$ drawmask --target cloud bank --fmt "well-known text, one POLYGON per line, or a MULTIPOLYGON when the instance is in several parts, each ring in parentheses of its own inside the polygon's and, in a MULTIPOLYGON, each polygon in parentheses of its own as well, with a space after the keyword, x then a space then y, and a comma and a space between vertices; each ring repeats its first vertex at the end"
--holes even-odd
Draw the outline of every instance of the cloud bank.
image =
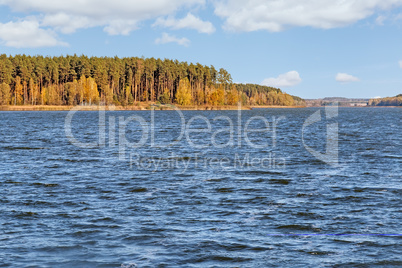
POLYGON ((402 6, 402 0, 356 0, 352 1, 338 0, 307 0, 303 1, 295 0, 270 1, 256 0, 243 1, 239 0, 225 0, 216 2, 215 7, 215 14, 225 20, 224 28, 230 30, 242 32, 247 32, 261 30, 266 30, 272 32, 279 32, 291 27, 311 27, 315 28, 328 29, 346 26, 373 15, 378 10, 387 10, 397 6, 402 6))
POLYGON ((377 13, 402 6, 402 0, 356 0, 352 1, 338 0, 307 0, 303 1, 295 0, 251 0, 247 1, 233 0, 150 0, 146 1, 138 0, 125 1, 121 0, 108 1, 90 0, 72 0, 68 1, 60 0, 0 0, 0 6, 7 6, 14 12, 21 14, 27 14, 27 18, 17 18, 12 21, 1 24, 3 33, 0 38, 4 45, 19 47, 32 47, 66 45, 58 39, 56 33, 71 34, 80 29, 85 29, 95 27, 102 27, 104 32, 110 35, 128 35, 142 26, 142 22, 149 20, 155 20, 153 25, 175 30, 184 29, 189 29, 208 34, 214 33, 216 29, 211 22, 202 19, 193 14, 199 8, 211 4, 215 15, 223 19, 223 29, 241 32, 247 32, 263 30, 271 32, 278 32, 294 27, 310 27, 324 29, 328 29, 347 26, 376 14, 376 23, 381 26, 387 18, 377 13), (31 45, 25 42, 29 35, 23 35, 24 29, 30 28, 45 40, 34 39, 31 45), (19 34, 9 38, 3 34, 16 26, 19 30, 19 34), (177 19, 175 15, 179 12, 188 12, 185 17, 177 19))
POLYGON ((279 88, 284 87, 289 87, 294 86, 302 82, 302 80, 298 72, 296 71, 291 71, 284 74, 282 74, 275 78, 268 78, 264 80, 261 84, 267 86, 275 87, 279 88))
POLYGON ((64 33, 71 33, 81 28, 85 28, 97 26, 103 26, 105 32, 113 35, 117 34, 126 35, 137 28, 139 22, 145 20, 167 15, 174 13, 180 8, 191 7, 195 5, 203 5, 206 0, 151 0, 145 1, 137 0, 127 1, 119 0, 109 1, 87 0, 72 0, 68 1, 58 0, 39 0, 35 1, 27 0, 0 0, 0 4, 9 6, 12 10, 20 12, 37 12, 41 14, 43 18, 43 25, 58 28, 64 33))
MULTIPOLYGON (((0 25, 0 41, 8 46, 17 47, 44 47, 51 46, 66 45, 66 43, 57 40, 56 32, 60 32, 64 34, 70 34, 75 32, 79 29, 95 27, 102 27, 105 32, 110 35, 128 35, 134 30, 138 29, 141 21, 157 18, 173 14, 181 9, 186 9, 204 5, 206 0, 153 0, 143 1, 139 0, 127 1, 119 0, 109 1, 87 0, 72 0, 68 1, 58 0, 39 0, 35 1, 27 0, 0 0, 0 7, 3 5, 10 7, 11 11, 29 14, 35 14, 26 19, 19 18, 20 21, 11 21, 0 25)), ((179 21, 179 28, 186 28, 195 29, 202 32, 213 32, 215 29, 213 25, 190 14, 185 18, 179 21)), ((173 21, 166 20, 167 24, 173 21)))

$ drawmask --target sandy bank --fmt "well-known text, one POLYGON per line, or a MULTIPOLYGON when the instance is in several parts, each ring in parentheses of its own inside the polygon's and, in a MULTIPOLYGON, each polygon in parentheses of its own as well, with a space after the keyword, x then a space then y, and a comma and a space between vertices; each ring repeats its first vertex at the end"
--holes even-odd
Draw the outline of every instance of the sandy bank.
MULTIPOLYGON (((95 106, 97 105, 89 106, 79 106, 79 110, 88 111, 95 111, 100 109, 122 111, 126 110, 129 111, 134 111, 149 110, 153 109, 158 110, 174 110, 176 106, 176 108, 180 110, 237 110, 239 106, 229 106, 225 105, 221 106, 211 106, 207 105, 195 106, 197 105, 184 106, 164 105, 139 103, 141 104, 130 106, 95 106)), ((9 105, 7 106, 0 106, 0 111, 68 111, 78 106, 58 105, 9 105)), ((304 106, 241 106, 241 110, 248 110, 260 108, 304 108, 304 106)))

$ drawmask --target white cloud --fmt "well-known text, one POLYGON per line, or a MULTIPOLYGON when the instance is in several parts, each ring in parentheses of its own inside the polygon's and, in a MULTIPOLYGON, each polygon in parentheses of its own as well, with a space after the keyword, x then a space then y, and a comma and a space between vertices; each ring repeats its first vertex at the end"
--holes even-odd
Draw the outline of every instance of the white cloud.
POLYGON ((187 16, 181 19, 177 20, 170 16, 166 19, 162 18, 158 18, 154 24, 152 25, 155 26, 159 26, 166 27, 174 29, 194 29, 201 33, 206 33, 210 34, 214 32, 215 32, 215 28, 212 23, 207 21, 203 21, 199 18, 188 12, 187 16))
POLYGON ((37 21, 31 19, 29 20, 24 20, 16 22, 0 23, 0 39, 4 45, 11 47, 21 48, 26 47, 41 47, 62 46, 66 46, 69 44, 57 40, 55 33, 53 31, 46 29, 42 29, 37 21))
POLYGON ((289 87, 294 86, 298 84, 302 81, 298 72, 296 71, 291 71, 284 74, 282 74, 275 78, 267 78, 260 84, 273 87, 289 87))
POLYGON ((187 46, 190 44, 190 40, 187 40, 189 39, 182 37, 184 38, 178 38, 174 36, 170 35, 167 33, 163 33, 161 38, 157 38, 155 41, 156 44, 160 44, 173 43, 171 42, 176 43, 183 46, 187 46))
POLYGON ((136 30, 138 21, 130 19, 126 19, 102 20, 103 19, 96 20, 92 20, 88 17, 82 16, 69 15, 65 13, 58 13, 44 16, 41 24, 44 26, 48 26, 52 27, 56 30, 66 34, 74 33, 78 29, 83 28, 87 28, 99 26, 104 26, 104 31, 111 35, 129 35, 131 31, 136 30))
POLYGON ((400 63, 399 64, 400 68, 402 68, 402 60, 398 62, 400 63))
POLYGON ((343 83, 352 82, 356 82, 360 81, 360 79, 352 75, 344 73, 338 73, 336 76, 336 81, 343 83))
POLYGON ((129 35, 130 32, 138 28, 137 25, 137 21, 133 20, 113 20, 115 21, 111 21, 108 26, 104 27, 104 31, 108 33, 110 35, 129 35))
POLYGON ((66 34, 74 33, 77 29, 82 28, 86 28, 90 27, 97 26, 97 24, 90 21, 91 20, 87 17, 81 16, 72 16, 67 14, 63 12, 59 12, 61 13, 45 15, 42 19, 41 25, 46 26, 50 26, 54 28, 54 29, 63 33, 66 34))
POLYGON ((341 27, 352 24, 373 15, 378 10, 386 10, 396 6, 402 6, 402 0, 356 0, 352 1, 338 0, 307 0, 303 1, 295 0, 268 1, 260 0, 251 0, 247 1, 237 0, 222 0, 215 3, 215 14, 225 19, 225 23, 224 28, 236 31, 246 31, 267 30, 271 32, 278 32, 290 27, 310 27, 326 29, 341 27))
POLYGON ((126 35, 137 28, 138 22, 163 16, 169 15, 182 8, 205 4, 205 0, 150 0, 146 1, 138 0, 127 1, 123 0, 104 1, 94 0, 71 0, 67 1, 61 0, 0 0, 0 4, 9 6, 12 10, 22 12, 32 12, 39 13, 43 20, 43 25, 53 27, 63 33, 72 33, 78 29, 99 26, 103 26, 106 33, 113 35, 119 34, 126 35))

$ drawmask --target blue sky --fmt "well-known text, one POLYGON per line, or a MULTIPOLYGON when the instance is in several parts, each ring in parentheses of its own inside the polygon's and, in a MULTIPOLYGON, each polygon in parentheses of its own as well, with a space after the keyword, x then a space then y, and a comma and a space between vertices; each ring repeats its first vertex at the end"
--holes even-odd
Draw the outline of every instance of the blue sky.
POLYGON ((306 1, 290 0, 215 0, 184 0, 112 1, 78 0, 63 1, 57 0, 0 0, 0 53, 10 54, 49 55, 84 54, 90 56, 149 57, 174 59, 225 68, 231 73, 234 82, 263 84, 278 87, 289 93, 306 98, 315 98, 335 96, 365 98, 392 96, 402 93, 402 0, 356 0, 352 1, 334 0, 310 0, 306 1))

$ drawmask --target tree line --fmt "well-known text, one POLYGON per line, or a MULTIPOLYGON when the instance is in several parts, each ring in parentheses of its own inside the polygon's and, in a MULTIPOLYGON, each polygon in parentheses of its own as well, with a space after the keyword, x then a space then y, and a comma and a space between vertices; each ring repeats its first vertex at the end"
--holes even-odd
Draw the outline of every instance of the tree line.
POLYGON ((167 59, 128 57, 124 58, 114 57, 89 57, 82 55, 52 57, 20 55, 10 56, 3 54, 0 57, 0 105, 89 105, 102 103, 107 105, 111 104, 127 106, 142 102, 187 105, 235 105, 240 101, 244 105, 301 105, 305 102, 300 98, 289 95, 276 88, 251 84, 233 84, 231 75, 223 68, 218 70, 213 66, 207 66, 167 59))
POLYGON ((400 94, 394 97, 380 98, 374 99, 370 99, 368 105, 371 106, 402 106, 402 94, 400 94))

